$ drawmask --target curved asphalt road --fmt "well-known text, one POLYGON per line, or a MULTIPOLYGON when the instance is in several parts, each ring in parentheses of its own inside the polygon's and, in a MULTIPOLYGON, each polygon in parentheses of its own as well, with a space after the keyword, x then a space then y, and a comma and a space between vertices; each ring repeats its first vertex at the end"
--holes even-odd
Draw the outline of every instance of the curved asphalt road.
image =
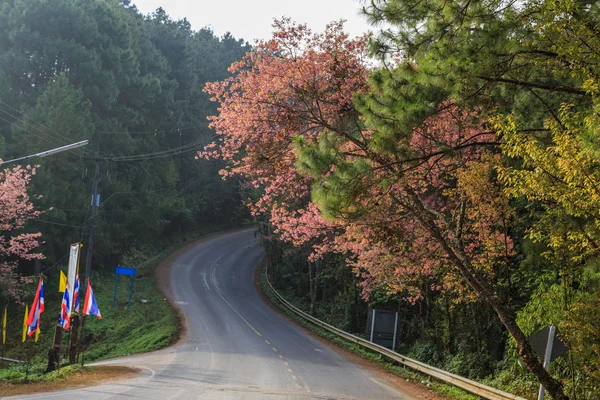
POLYGON ((264 303, 253 284, 253 270, 264 253, 252 229, 220 236, 198 244, 179 256, 170 271, 170 287, 174 298, 185 316, 188 330, 186 337, 175 346, 157 352, 109 360, 102 363, 138 366, 144 370, 144 375, 137 379, 82 389, 21 397, 21 398, 70 399, 240 399, 249 400, 268 399, 409 399, 405 395, 388 386, 375 375, 359 367, 292 324, 264 303))

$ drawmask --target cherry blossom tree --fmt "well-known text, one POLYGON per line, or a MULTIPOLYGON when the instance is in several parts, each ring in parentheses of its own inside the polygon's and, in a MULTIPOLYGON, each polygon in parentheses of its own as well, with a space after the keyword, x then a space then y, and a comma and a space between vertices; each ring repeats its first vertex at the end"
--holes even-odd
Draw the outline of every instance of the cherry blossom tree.
POLYGON ((234 76, 226 80, 207 84, 205 89, 220 106, 218 115, 211 118, 211 125, 221 137, 219 143, 214 143, 200 153, 200 157, 225 159, 229 164, 220 172, 224 177, 242 176, 249 187, 262 189, 262 195, 255 201, 248 199, 247 203, 253 214, 269 213, 271 222, 280 236, 298 246, 311 242, 315 250, 313 258, 324 252, 334 233, 344 229, 341 225, 324 219, 316 206, 310 199, 310 178, 299 173, 296 167, 298 156, 294 149, 296 137, 316 143, 322 133, 329 130, 345 130, 349 122, 358 122, 358 114, 353 105, 355 92, 367 91, 368 64, 366 54, 367 36, 351 40, 343 31, 341 22, 329 25, 324 34, 314 34, 304 25, 295 25, 288 18, 273 23, 277 31, 272 40, 260 43, 239 62, 232 65, 229 70, 234 76))
POLYGON ((253 213, 267 213, 281 238, 299 246, 310 242, 313 251, 309 258, 316 260, 327 252, 338 252, 348 255, 348 262, 362 278, 363 294, 367 297, 375 286, 413 301, 419 298, 424 284, 435 290, 453 290, 459 299, 477 299, 491 306, 516 342, 521 356, 532 373, 549 387, 558 384, 543 368, 516 322, 514 313, 500 295, 502 276, 508 268, 514 249, 509 233, 514 214, 494 176, 499 160, 489 148, 498 145, 495 132, 487 129, 481 110, 464 110, 451 103, 442 103, 411 130, 378 130, 384 125, 372 122, 386 116, 377 114, 376 96, 371 96, 366 120, 357 110, 365 102, 355 100, 379 86, 368 84, 370 66, 365 55, 366 37, 351 40, 343 31, 341 23, 329 25, 323 34, 312 34, 307 27, 282 20, 275 23, 277 29, 272 40, 261 43, 241 61, 230 67, 231 79, 206 85, 206 90, 219 105, 218 114, 212 118, 211 125, 221 137, 220 143, 214 143, 198 156, 228 160, 227 167, 221 171, 224 176, 242 176, 250 186, 262 190, 259 200, 247 202, 253 213))
POLYGON ((27 221, 39 216, 40 212, 35 210, 27 190, 31 178, 36 172, 35 167, 29 166, 23 167, 17 166, 0 170, 0 228, 1 232, 0 237, 0 294, 6 298, 19 299, 22 284, 27 279, 20 276, 15 270, 19 262, 26 260, 42 259, 43 255, 34 252, 39 244, 40 233, 29 233, 21 232, 27 221))

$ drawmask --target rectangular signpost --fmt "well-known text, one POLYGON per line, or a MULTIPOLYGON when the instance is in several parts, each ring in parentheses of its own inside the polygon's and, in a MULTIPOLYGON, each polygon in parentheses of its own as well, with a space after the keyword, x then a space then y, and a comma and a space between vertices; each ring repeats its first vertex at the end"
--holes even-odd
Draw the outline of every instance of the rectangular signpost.
POLYGON ((130 292, 128 305, 130 306, 131 304, 133 290, 134 282, 134 278, 136 274, 136 268, 132 268, 122 267, 119 264, 116 268, 116 279, 114 291, 113 308, 116 306, 116 298, 119 275, 131 276, 130 285, 130 292))
MULTIPOLYGON (((559 333, 557 327, 553 325, 549 325, 527 339, 536 353, 542 359, 543 367, 547 370, 549 370, 550 364, 551 361, 565 353, 568 350, 566 346, 557 334, 559 333)), ((538 395, 538 400, 543 400, 545 395, 545 391, 542 385, 540 385, 538 395)))

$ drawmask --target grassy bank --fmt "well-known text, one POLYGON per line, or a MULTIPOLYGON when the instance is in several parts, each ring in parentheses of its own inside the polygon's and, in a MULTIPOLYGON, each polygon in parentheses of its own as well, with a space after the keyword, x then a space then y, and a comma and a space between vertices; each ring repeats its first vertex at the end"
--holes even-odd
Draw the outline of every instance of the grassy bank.
POLYGON ((348 341, 322 328, 307 321, 291 311, 277 299, 268 286, 266 279, 266 267, 261 272, 261 287, 263 292, 273 304, 277 306, 282 312, 305 328, 315 333, 319 336, 353 353, 382 367, 389 372, 401 377, 406 380, 420 383, 425 386, 430 390, 439 395, 458 400, 478 400, 479 396, 473 395, 459 388, 438 381, 426 375, 407 368, 396 362, 385 357, 380 354, 348 341))
MULTIPOLYGON (((124 266, 137 268, 137 274, 135 278, 131 306, 128 305, 130 280, 126 277, 120 277, 117 292, 117 304, 113 307, 115 280, 114 268, 110 271, 96 271, 92 273, 91 280, 94 291, 103 319, 98 321, 95 317, 87 318, 84 334, 84 342, 86 346, 85 358, 87 362, 131 354, 158 350, 177 340, 180 332, 179 320, 176 313, 160 289, 155 276, 155 271, 160 262, 179 249, 190 243, 213 234, 230 229, 230 227, 216 227, 205 229, 173 240, 162 249, 135 249, 125 255, 124 266)), ((57 291, 57 284, 52 280, 45 283, 46 301, 46 311, 42 316, 42 333, 37 344, 30 339, 21 344, 20 332, 23 316, 16 315, 13 322, 9 324, 9 335, 5 352, 6 357, 29 361, 29 366, 6 363, 0 365, 0 381, 8 381, 17 382, 24 379, 29 367, 28 381, 55 376, 43 374, 46 364, 48 350, 51 346, 54 336, 54 325, 57 319, 60 301, 57 291)), ((62 368, 60 377, 79 371, 72 368, 62 368)), ((63 338, 63 352, 69 342, 66 334, 63 338)))

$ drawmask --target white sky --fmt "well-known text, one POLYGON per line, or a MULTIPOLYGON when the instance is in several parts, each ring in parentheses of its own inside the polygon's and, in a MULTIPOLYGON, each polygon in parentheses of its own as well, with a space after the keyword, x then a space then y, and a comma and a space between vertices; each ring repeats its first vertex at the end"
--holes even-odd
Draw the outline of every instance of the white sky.
POLYGON ((367 24, 365 17, 359 14, 363 0, 132 0, 143 14, 149 14, 161 6, 174 19, 188 18, 194 30, 209 26, 218 37, 229 31, 236 38, 241 38, 251 43, 257 38, 262 39, 269 39, 271 35, 273 18, 288 17, 298 23, 306 23, 313 32, 321 32, 327 23, 335 20, 346 19, 345 30, 352 36, 357 36, 370 30, 375 30, 367 24))

